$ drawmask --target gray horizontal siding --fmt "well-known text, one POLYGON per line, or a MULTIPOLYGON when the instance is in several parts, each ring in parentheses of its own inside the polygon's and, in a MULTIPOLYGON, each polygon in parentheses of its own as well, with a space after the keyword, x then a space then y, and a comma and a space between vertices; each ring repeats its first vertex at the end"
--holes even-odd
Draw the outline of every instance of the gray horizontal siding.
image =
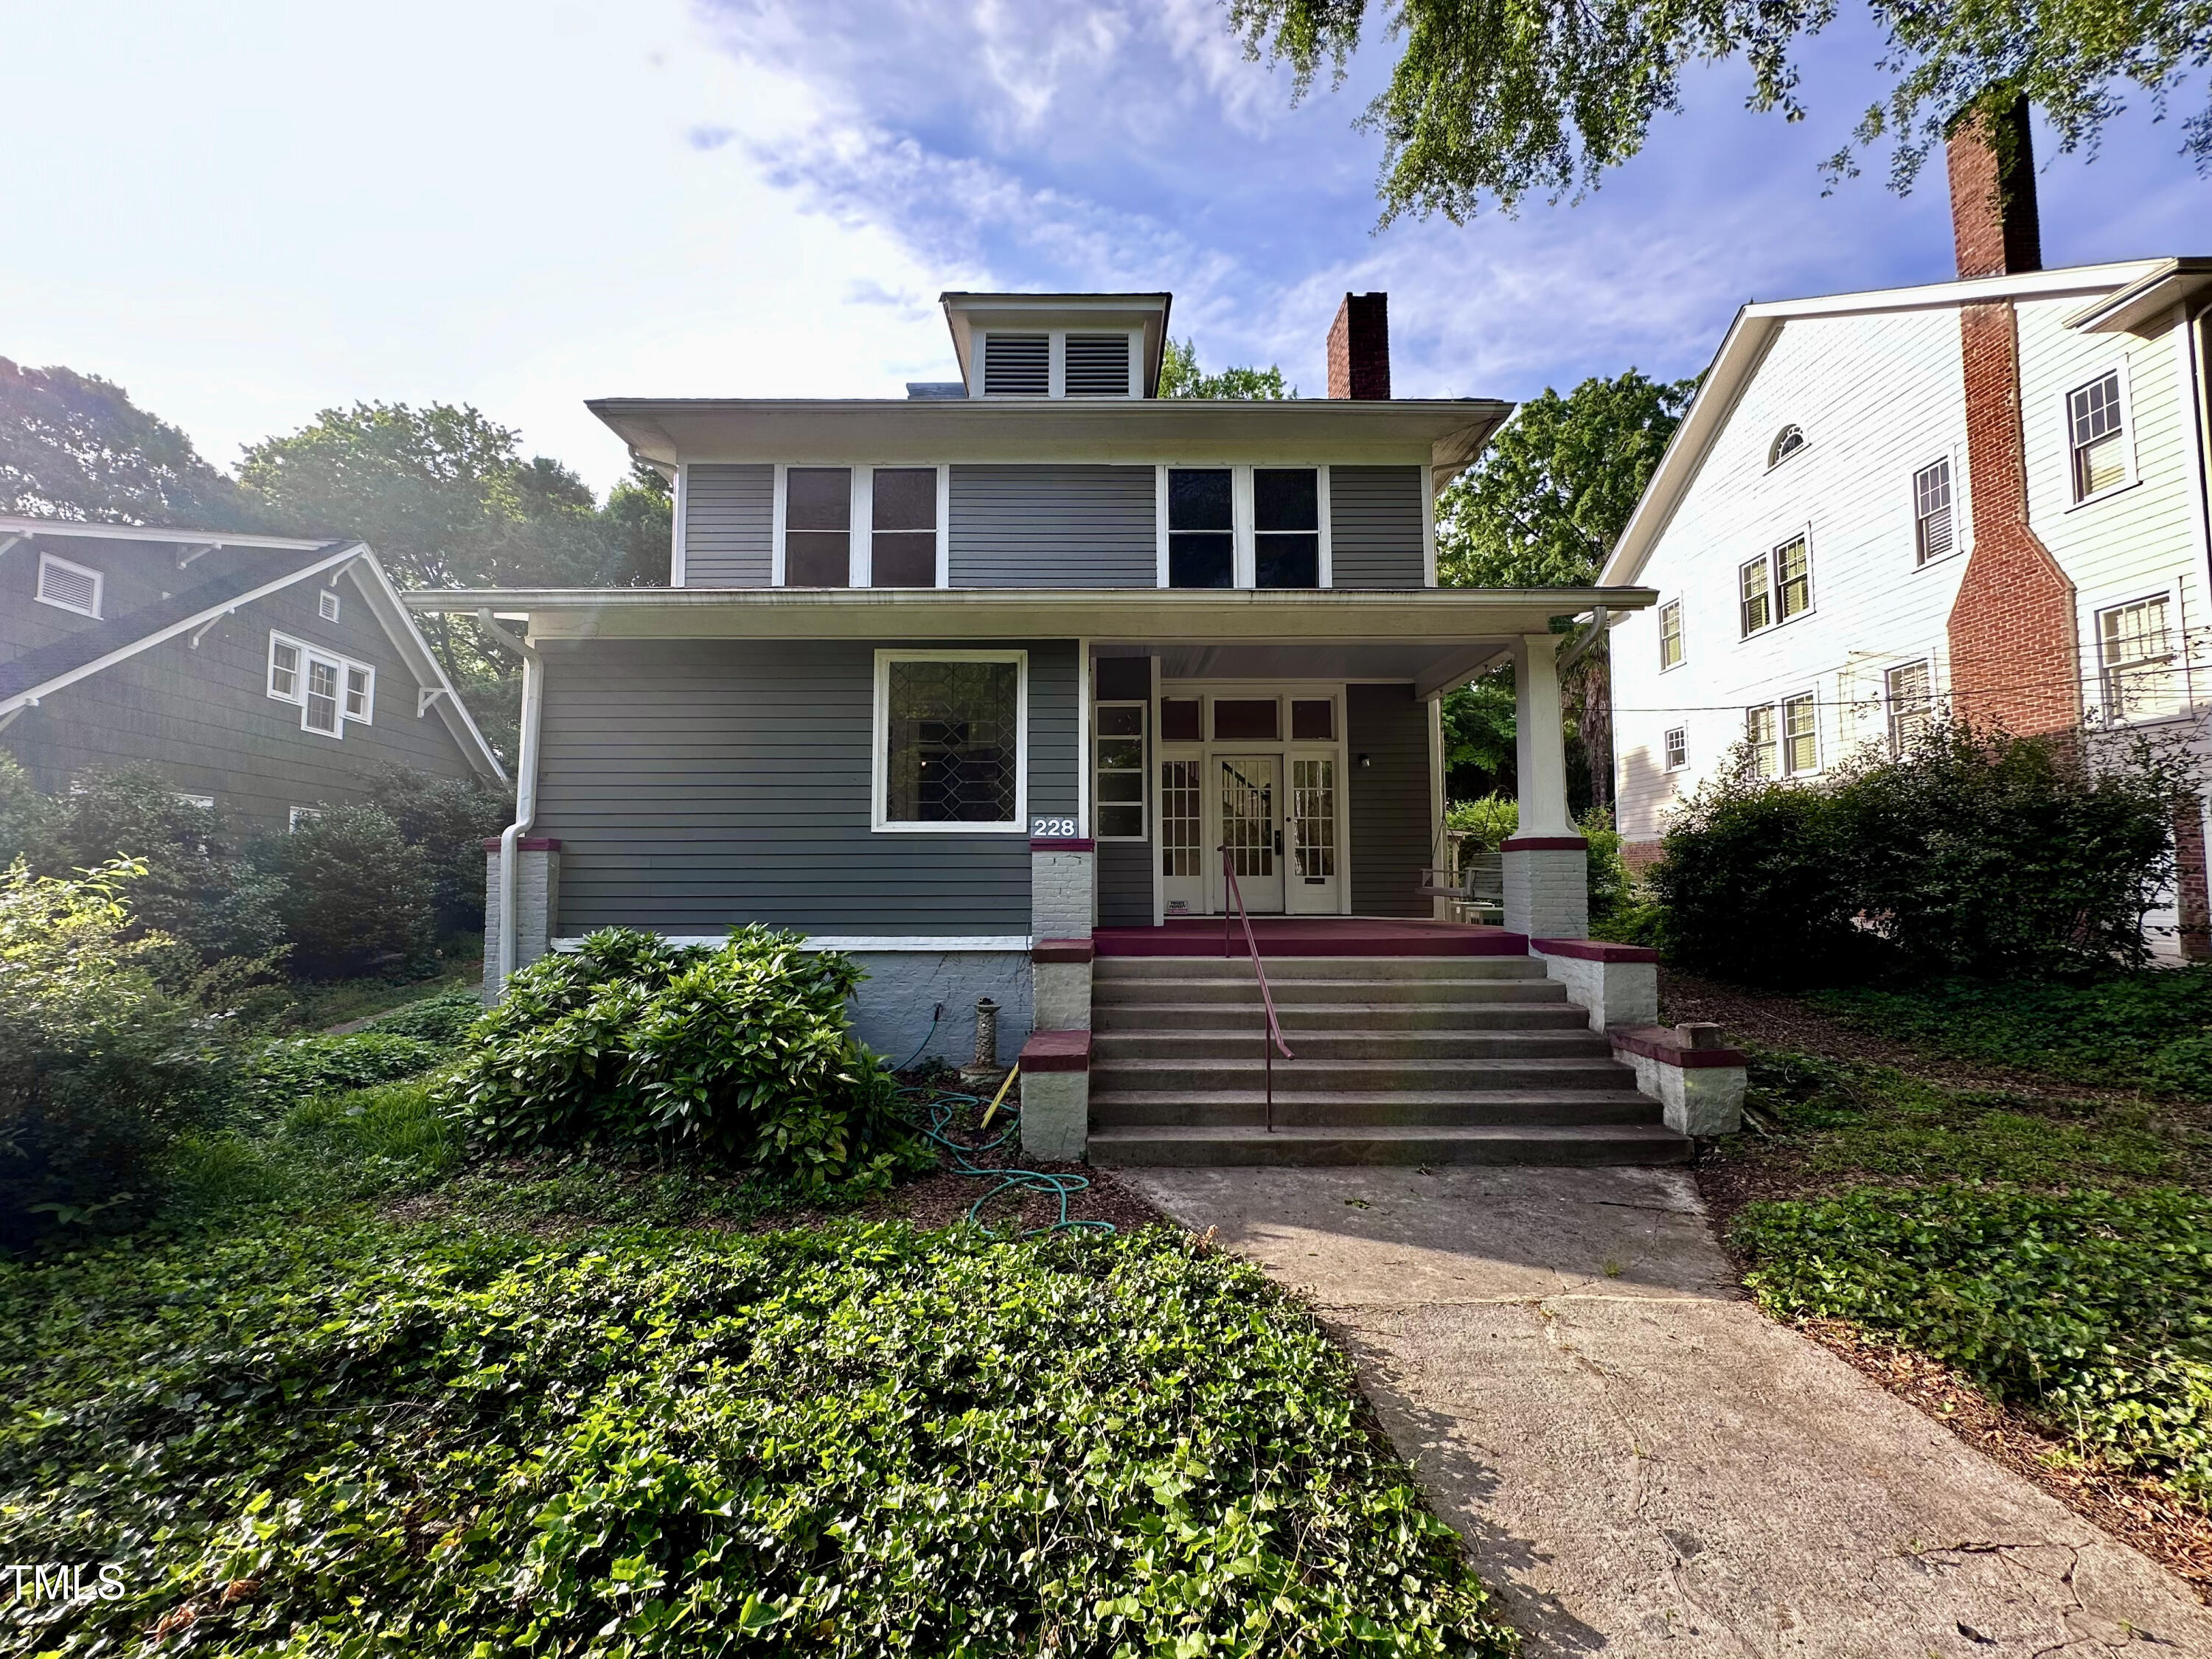
POLYGON ((950 582, 952 586, 1155 586, 1158 569, 1154 470, 1147 466, 1052 465, 953 465, 950 472, 949 553, 950 582))
MULTIPOLYGON (((536 831, 562 841, 562 932, 625 924, 678 933, 713 933, 748 921, 841 934, 1016 934, 1030 928, 1030 852, 1024 835, 882 833, 869 829, 874 641, 702 641, 549 643, 536 831)), ((1030 653, 1030 812, 1069 815, 1075 811, 1078 707, 1075 648, 1070 641, 969 643, 1020 645, 1030 653)))
POLYGON ((1333 586, 1348 589, 1417 588, 1425 586, 1424 509, 1420 471, 1418 466, 1336 466, 1329 469, 1333 586))
POLYGON ((771 581, 775 469, 769 465, 693 465, 686 469, 685 559, 684 585, 691 586, 767 586, 771 581))
POLYGON ((1431 838, 1427 707, 1413 696, 1411 685, 1353 684, 1346 687, 1346 748, 1352 757, 1367 757, 1367 765, 1355 764, 1349 772, 1349 858, 1353 914, 1371 916, 1429 915, 1431 901, 1419 893, 1421 871, 1429 864, 1431 838))
POLYGON ((1109 839, 1097 843, 1097 870, 1099 925, 1110 927, 1151 926, 1154 920, 1152 842, 1109 839))

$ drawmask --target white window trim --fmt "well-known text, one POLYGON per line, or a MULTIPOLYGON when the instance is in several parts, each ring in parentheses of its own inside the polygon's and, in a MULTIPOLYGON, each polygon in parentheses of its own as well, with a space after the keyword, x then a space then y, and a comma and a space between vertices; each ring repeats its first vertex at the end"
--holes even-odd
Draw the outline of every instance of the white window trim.
POLYGON ((1825 770, 1824 746, 1817 688, 1808 688, 1776 698, 1772 706, 1776 708, 1778 775, 1784 780, 1815 775, 1825 770), (1813 710, 1814 764, 1807 769, 1792 769, 1790 761, 1790 734, 1787 713, 1791 703, 1809 701, 1813 710))
POLYGON ((687 586, 688 463, 677 465, 673 489, 671 564, 671 586, 678 588, 687 586))
POLYGON ((1905 488, 1915 570, 1927 569, 1946 563, 1969 550, 1964 477, 1960 455, 1955 448, 1947 448, 1911 468, 1906 477, 1905 488), (1919 553, 1919 520, 1917 475, 1940 462, 1948 463, 1953 544, 1948 552, 1923 560, 1919 553))
POLYGON ((217 799, 210 794, 203 794, 182 791, 177 792, 176 799, 181 804, 210 811, 216 807, 217 799))
POLYGON ((1771 775, 1757 771, 1758 777, 1780 780, 1789 775, 1784 769, 1784 738, 1779 699, 1747 706, 1744 712, 1743 735, 1745 743, 1753 748, 1754 764, 1756 769, 1756 745, 1751 744, 1750 715, 1763 710, 1771 712, 1774 717, 1776 772, 1771 775))
POLYGON ((2129 359, 2124 356, 2103 364, 2061 391, 2057 402, 2060 454, 2063 462, 2069 512, 2092 506, 2136 486, 2141 482, 2137 461, 2136 429, 2133 412, 2129 359), (2087 495, 2075 495, 2074 450, 2069 405, 2072 396, 2109 375, 2117 376, 2121 417, 2120 439, 2125 473, 2121 481, 2087 495))
POLYGON ((1925 671, 1927 689, 1919 714, 1932 721, 1937 715, 1933 658, 1923 656, 1890 664, 1882 670, 1882 695, 1884 728, 1883 744, 1887 752, 1893 756, 1900 752, 1896 733, 1900 704, 1890 677, 1904 670, 1918 667, 1925 671))
POLYGON ((319 620, 333 623, 340 622, 342 611, 341 596, 332 589, 324 589, 318 592, 318 613, 319 620))
POLYGON ((2099 705, 2105 716, 2128 726, 2148 726, 2183 718, 2192 713, 2196 703, 2178 585, 2170 585, 2088 606, 2096 676, 2095 685, 2099 705), (2154 600, 2165 600, 2168 612, 2166 632, 2170 641, 2176 697, 2175 706, 2164 713, 2130 716, 2113 707, 2110 676, 2112 666, 2105 660, 2103 621, 2106 615, 2154 600))
POLYGON ((97 569, 42 551, 40 556, 34 596, 36 602, 76 615, 100 619, 104 610, 104 574, 97 569), (70 604, 50 595, 46 592, 46 573, 50 568, 61 569, 90 580, 93 586, 92 604, 89 609, 70 604))
POLYGON ((341 740, 348 723, 373 726, 377 675, 374 665, 352 659, 272 629, 265 663, 264 688, 269 697, 301 708, 300 729, 319 737, 341 740), (311 661, 319 661, 337 667, 338 720, 335 730, 325 731, 307 725, 307 689, 311 661), (274 689, 275 654, 279 645, 289 646, 298 655, 293 694, 288 696, 274 689), (349 672, 359 672, 368 675, 367 713, 352 714, 346 708, 346 683, 349 672))
POLYGON ((289 806, 288 818, 288 833, 296 833, 302 822, 312 822, 319 821, 323 815, 322 808, 315 806, 295 805, 289 806))
POLYGON ((1736 586, 1735 598, 1740 630, 1739 642, 1759 637, 1804 618, 1819 613, 1818 587, 1813 577, 1812 535, 1809 524, 1801 529, 1795 530, 1771 543, 1761 556, 1735 562, 1736 586), (1804 609, 1784 619, 1780 615, 1779 551, 1802 538, 1805 544, 1808 601, 1804 609), (1741 572, 1744 567, 1763 557, 1765 562, 1769 620, 1759 628, 1745 632, 1741 630, 1741 572))
MULTIPOLYGON (((1662 602, 1655 611, 1658 636, 1661 673, 1678 671, 1687 664, 1687 635, 1682 600, 1679 598, 1662 602), (1680 655, 1675 662, 1669 664, 1665 661, 1665 614, 1669 609, 1674 612, 1677 622, 1677 636, 1681 647, 1680 655)), ((1738 564, 1739 581, 1741 565, 1738 564)))
MULTIPOLYGON (((1224 464, 1217 460, 1182 460, 1157 463, 1155 467, 1156 587, 1170 587, 1169 474, 1175 470, 1227 471, 1231 474, 1232 532, 1232 591, 1256 590, 1256 541, 1254 473, 1257 471, 1311 471, 1316 474, 1318 590, 1285 589, 1282 592, 1328 591, 1334 587, 1331 467, 1303 460, 1263 461, 1224 464)), ((1428 586, 1435 586, 1431 507, 1428 514, 1431 526, 1425 545, 1428 586)))
POLYGON ((874 653, 871 760, 871 830, 878 833, 937 835, 1018 835, 1026 837, 1030 833, 1028 805, 1030 684, 1027 650, 878 649, 874 653), (893 660, 931 660, 1013 663, 1018 666, 1016 781, 1013 819, 1010 822, 944 823, 890 821, 887 815, 887 773, 889 726, 888 668, 893 660))
POLYGON ((343 667, 341 683, 341 723, 349 722, 373 726, 375 702, 376 672, 373 665, 349 661, 343 667), (354 672, 365 675, 364 713, 354 714, 347 705, 349 689, 346 681, 354 672))
MULTIPOLYGON (((787 586, 787 473, 792 469, 835 468, 850 471, 848 585, 855 588, 872 587, 872 478, 877 470, 917 471, 930 467, 930 463, 868 463, 840 459, 775 464, 774 468, 770 586, 787 586)), ((933 464, 937 478, 935 586, 949 587, 949 464, 933 464)))
MULTIPOLYGON (((1089 831, 1099 840, 1139 842, 1151 840, 1152 768, 1153 761, 1152 735, 1153 720, 1152 704, 1148 700, 1125 698, 1099 699, 1093 700, 1088 775, 1094 779, 1098 770, 1097 746, 1103 735, 1096 728, 1096 710, 1109 708, 1135 708, 1142 711, 1139 738, 1140 760, 1137 770, 1140 786, 1139 799, 1140 830, 1134 836, 1106 835, 1093 823, 1089 831)), ((1094 815, 1109 803, 1099 801, 1091 807, 1094 815)))
POLYGON ((1786 422, 1774 432, 1768 443, 1765 471, 1771 472, 1802 455, 1812 447, 1810 436, 1800 424, 1793 422, 1786 422), (1783 435, 1794 427, 1798 431, 1800 441, 1796 447, 1784 453, 1778 455, 1774 453, 1783 435))
POLYGON ((270 635, 266 664, 265 689, 269 698, 296 705, 304 700, 305 644, 296 639, 272 629, 270 635), (295 689, 289 693, 276 690, 274 678, 277 667, 275 659, 279 645, 289 647, 295 653, 295 660, 292 671, 295 689))
POLYGON ((1668 773, 1686 770, 1688 767, 1688 748, 1686 726, 1663 729, 1662 738, 1662 772, 1668 773), (1682 758, 1678 761, 1670 757, 1674 744, 1670 740, 1678 734, 1681 737, 1682 758))

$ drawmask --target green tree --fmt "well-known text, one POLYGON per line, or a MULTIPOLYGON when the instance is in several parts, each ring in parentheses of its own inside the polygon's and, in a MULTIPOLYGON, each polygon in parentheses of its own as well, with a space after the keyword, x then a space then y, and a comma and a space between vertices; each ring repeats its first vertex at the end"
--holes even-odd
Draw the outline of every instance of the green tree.
MULTIPOLYGON (((1550 388, 1522 405, 1472 471, 1454 482, 1437 499, 1438 580, 1444 586, 1498 587, 1583 586, 1591 583, 1626 526, 1696 388, 1696 381, 1656 382, 1632 368, 1612 380, 1589 378, 1565 397, 1550 388)), ((1612 763, 1609 672, 1603 644, 1583 654, 1566 676, 1562 694, 1587 764, 1591 805, 1610 805, 1612 763)), ((1464 691, 1446 701, 1446 720, 1482 725, 1464 691)))
POLYGON ((27 368, 0 357, 0 513, 94 522, 183 524, 206 529, 240 531, 264 528, 234 481, 204 459, 182 430, 137 407, 123 386, 64 368, 27 368))
POLYGON ((1161 398, 1226 400, 1276 400, 1297 397, 1296 387, 1287 386, 1279 368, 1232 367, 1210 375, 1200 370, 1193 340, 1176 341, 1169 339, 1164 345, 1158 394, 1161 398))
MULTIPOLYGON (((1607 0, 1577 7, 1536 0, 1389 0, 1384 31, 1405 43, 1389 83, 1359 119, 1383 139, 1382 219, 1438 213, 1462 223, 1487 200, 1509 213, 1531 195, 1556 201, 1595 187, 1603 173, 1639 153, 1656 115, 1679 111, 1685 69, 1743 56, 1752 70, 1751 108, 1805 118, 1796 47, 1834 19, 1837 0, 1607 0)), ((1907 191, 1930 152, 1958 120, 1973 113, 1994 120, 2023 97, 2043 108, 2063 151, 2094 144, 2134 88, 2162 115, 2179 83, 2212 58, 2212 0, 1868 0, 1869 14, 1887 44, 1877 67, 1891 79, 1852 133, 1856 145, 1893 141, 1892 187, 1907 191)), ((1327 59, 1338 83, 1370 18, 1366 0, 1228 0, 1232 26, 1252 58, 1288 63, 1301 98, 1327 59)), ((2185 122, 2182 152, 2212 170, 2212 104, 2185 122)), ((1832 180, 1857 171, 1849 143, 1825 164, 1832 180)))

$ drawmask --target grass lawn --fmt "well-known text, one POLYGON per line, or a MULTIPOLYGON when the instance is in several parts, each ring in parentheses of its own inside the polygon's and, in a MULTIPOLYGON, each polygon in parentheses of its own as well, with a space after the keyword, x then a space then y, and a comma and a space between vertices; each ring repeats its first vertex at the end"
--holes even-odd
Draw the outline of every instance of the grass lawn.
POLYGON ((0 1266, 0 1509, 11 1559, 113 1565, 122 1595, 30 1613, 27 1651, 76 1655, 161 1648, 201 1654, 1505 1654, 1511 1647, 1462 1553, 1367 1418, 1346 1357, 1255 1269, 1164 1229, 995 1243, 979 1231, 857 1219, 771 1232, 699 1222, 758 1221, 775 1197, 675 1172, 647 1180, 574 1161, 507 1193, 498 1177, 465 1164, 416 1083, 305 1100, 263 1135, 210 1135, 179 1150, 171 1221, 157 1231, 0 1266))
MULTIPOLYGON (((1766 1310, 1835 1338, 1858 1361, 1891 1349, 1933 1364, 1869 1364, 1884 1381, 1924 1384, 1938 1370, 1942 1412, 1976 1395, 1997 1409, 1965 1412, 2014 1451, 2032 1444, 2029 1474, 2212 1590, 2212 1141, 2201 1105, 2106 1088, 2075 1099, 2063 1085, 2014 1080, 2080 1076, 2089 1054, 2123 1048, 2113 1010, 2135 1010, 2153 1055, 2196 1041, 2194 986, 2081 988, 1934 988, 1920 1004, 1901 992, 1804 1000, 1844 1022, 1824 1046, 1818 1021, 1778 1005, 1772 1022, 1799 1046, 1753 1049, 1747 1133, 1715 1151, 1698 1173, 1766 1310), (1878 1021, 1890 1064, 1865 1060, 1854 1036, 1878 1021), (1981 1085, 1961 1077, 1960 1060, 2002 1061, 1981 1085)), ((1740 1040, 1754 1039, 1761 1019, 1755 999, 1745 997, 1729 1019, 1740 1040)), ((2153 1074, 2140 1055, 2130 1076, 2139 1084, 2153 1074)))

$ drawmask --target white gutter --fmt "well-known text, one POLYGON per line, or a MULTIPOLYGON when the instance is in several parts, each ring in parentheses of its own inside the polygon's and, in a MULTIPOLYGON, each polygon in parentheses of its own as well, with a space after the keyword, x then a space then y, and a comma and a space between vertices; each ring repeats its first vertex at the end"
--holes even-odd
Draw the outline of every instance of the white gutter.
POLYGON ((539 723, 544 680, 542 660, 534 647, 496 623, 488 610, 477 611, 477 622, 494 637, 520 653, 524 663, 516 779, 516 819, 501 831, 500 853, 499 946, 495 965, 496 986, 501 993, 516 969, 516 856, 518 842, 531 826, 535 816, 539 723))

